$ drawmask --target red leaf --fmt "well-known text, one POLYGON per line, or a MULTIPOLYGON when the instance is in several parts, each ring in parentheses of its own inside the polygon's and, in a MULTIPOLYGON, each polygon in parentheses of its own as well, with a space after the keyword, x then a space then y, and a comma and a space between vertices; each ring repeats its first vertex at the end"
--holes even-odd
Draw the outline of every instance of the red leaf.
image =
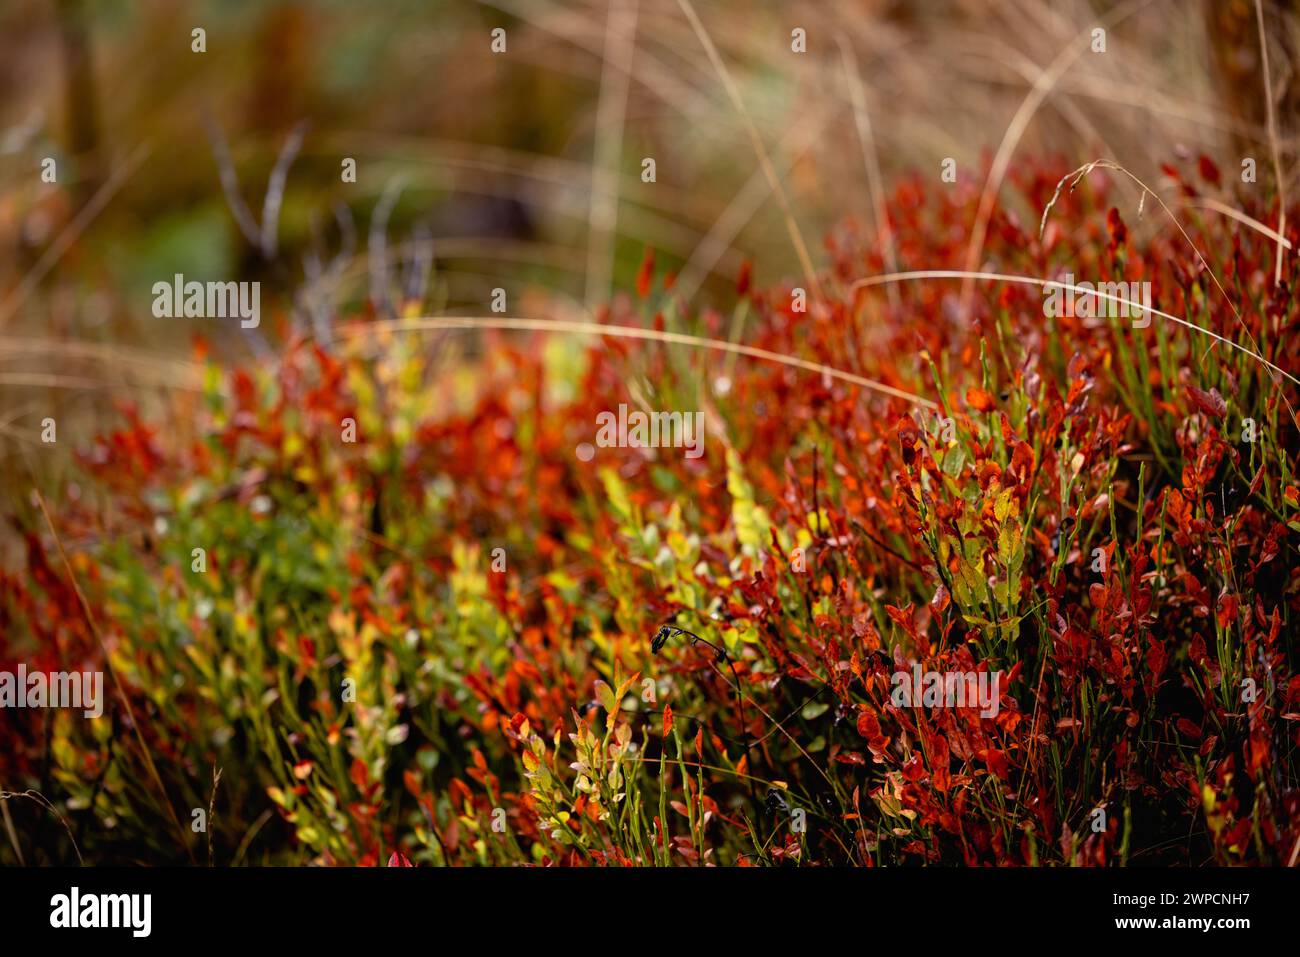
POLYGON ((363 761, 358 758, 353 761, 350 770, 350 778, 357 788, 364 791, 369 781, 367 767, 363 761))
POLYGON ((1010 465, 1010 470, 1020 483, 1027 482, 1031 476, 1035 460, 1033 448, 1028 443, 1021 441, 1014 448, 1010 465))
POLYGON ((983 757, 989 771, 1001 779, 1006 780, 1008 775, 1009 764, 1005 755, 1002 751, 991 748, 985 751, 983 757))
POLYGON ((903 764, 903 776, 905 780, 912 783, 916 783, 922 780, 926 774, 926 770, 919 754, 913 753, 911 757, 903 764))
POLYGON ((1220 628, 1226 629, 1232 621, 1237 617, 1238 601, 1235 595, 1225 593, 1219 597, 1217 608, 1217 620, 1220 628))
POLYGON ((1112 250, 1125 243, 1127 236, 1127 229, 1116 207, 1111 207, 1107 215, 1107 227, 1110 238, 1110 246, 1112 250))
POLYGON ((636 280, 636 288, 638 296, 643 299, 649 295, 652 282, 655 260, 655 256, 653 248, 647 248, 638 272, 636 280))
POLYGON ((950 594, 944 585, 940 584, 937 588, 929 603, 930 607, 937 613, 941 614, 948 606, 950 602, 950 594))
POLYGON ((917 629, 914 619, 914 610, 910 602, 901 609, 889 604, 884 605, 891 620, 901 627, 909 636, 915 640, 917 636, 917 629))
POLYGON ((859 715, 856 723, 859 734, 866 739, 874 757, 876 763, 883 763, 883 758, 889 743, 889 738, 883 735, 876 715, 868 711, 862 711, 859 715))
POLYGON ((387 865, 389 867, 413 867, 414 865, 403 855, 394 850, 389 859, 387 865))
POLYGON ((1203 413, 1219 418, 1225 417, 1227 410, 1226 402, 1217 390, 1213 388, 1207 392, 1199 389, 1194 386, 1188 385, 1186 391, 1195 406, 1203 413))
POLYGON ((1221 182, 1221 175, 1219 170, 1210 158, 1203 154, 1198 157, 1198 170, 1202 179, 1215 186, 1219 186, 1221 182))
POLYGON ((747 259, 742 262, 737 280, 737 294, 742 297, 746 295, 750 288, 752 280, 752 263, 747 259))

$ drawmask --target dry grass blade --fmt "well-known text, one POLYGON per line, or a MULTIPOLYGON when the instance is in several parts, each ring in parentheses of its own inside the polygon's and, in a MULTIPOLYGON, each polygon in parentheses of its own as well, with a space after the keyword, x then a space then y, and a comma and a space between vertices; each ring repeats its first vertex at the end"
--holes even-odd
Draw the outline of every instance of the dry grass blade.
POLYGON ((820 297, 823 291, 805 242, 795 219, 787 197, 756 127, 744 103, 736 84, 689 0, 678 0, 680 6, 690 22, 723 84, 728 96, 741 117, 752 146, 759 162, 781 207, 787 228, 809 286, 820 297))
POLYGON ((83 867, 85 863, 72 831, 65 817, 54 804, 33 788, 23 792, 13 792, 0 790, 0 810, 4 810, 4 816, 10 836, 19 855, 20 863, 24 863, 17 842, 8 810, 4 805, 7 800, 15 798, 23 798, 31 800, 50 812, 57 818, 64 828, 80 863, 83 867))
MULTIPOLYGON (((674 286, 674 291, 684 301, 691 301, 708 274, 720 272, 728 257, 739 258, 732 245, 741 230, 755 215, 770 192, 770 183, 760 170, 755 170, 690 255, 674 286)), ((787 169, 805 154, 826 128, 829 118, 815 111, 807 111, 782 140, 777 155, 783 169, 787 169)))
POLYGON ((592 170, 592 191, 589 216, 586 282, 586 303, 593 308, 609 295, 613 271, 614 237, 618 211, 618 171, 635 44, 638 0, 624 0, 612 4, 608 14, 604 56, 596 120, 596 146, 592 170))
MULTIPOLYGON (((1282 173, 1272 89, 1267 37, 1265 27, 1261 0, 1253 0, 1259 34, 1262 63, 1262 73, 1265 97, 1268 136, 1278 193, 1279 218, 1278 233, 1284 235, 1286 226, 1286 202, 1285 179, 1282 173)), ((1276 286, 1281 280, 1281 274, 1283 247, 1279 241, 1276 253, 1274 280, 1276 286)))
POLYGON ((817 373, 932 409, 939 406, 933 401, 880 382, 819 363, 733 342, 659 330, 586 322, 499 317, 423 317, 398 320, 347 324, 337 330, 337 338, 350 339, 368 335, 436 330, 480 330, 493 329, 584 334, 643 340, 694 347, 735 354, 777 363, 817 373))
POLYGON ((118 166, 91 199, 82 208, 28 272, 23 279, 0 306, 0 325, 4 324, 22 306, 44 277, 140 166, 148 155, 151 147, 147 144, 141 144, 134 149, 125 161, 118 166))
MULTIPOLYGON (((983 186, 967 252, 965 270, 971 273, 977 271, 997 195, 1019 142, 1038 108, 1077 59, 1089 48, 1090 36, 1085 32, 1079 39, 1067 46, 1038 78, 1011 120, 1004 134, 983 186)), ((1100 20, 1100 28, 1108 30, 1149 4, 1152 0, 1134 0, 1100 20)), ((962 315, 969 316, 973 282, 963 282, 960 299, 962 315)))
POLYGON ((1188 208, 1205 209, 1224 215, 1260 233, 1289 251, 1293 244, 1280 233, 1256 219, 1233 207, 1212 198, 1202 198, 1200 199, 1185 199, 1182 205, 1188 208))
MULTIPOLYGON (((1172 210, 1159 194, 1121 164, 1105 159, 1098 159, 1086 164, 1067 174, 1058 182, 1052 198, 1045 207, 1040 224, 1039 236, 1041 236, 1049 214, 1060 194, 1061 189, 1066 180, 1071 180, 1071 189, 1085 176, 1094 169, 1101 168, 1121 173, 1128 177, 1143 190, 1142 201, 1139 205, 1139 214, 1146 196, 1151 196, 1174 224, 1191 250, 1214 283, 1255 350, 1260 350, 1258 342, 1244 321, 1235 301, 1225 288, 1211 265, 1193 241, 1172 210)), ((1175 320, 1237 348, 1236 344, 1185 320, 1175 320)), ((1262 357, 1258 352, 1242 349, 1278 372, 1282 371, 1262 357)), ((1284 393, 1283 400, 1292 416, 1293 421, 1297 421, 1297 413, 1284 393)), ((1241 213, 1236 219, 1250 220, 1241 213)), ((1151 311, 1174 319, 1156 310, 1151 311)))
MULTIPOLYGON (((888 215, 876 147, 857 61, 850 44, 841 36, 837 36, 846 80, 849 90, 870 191, 879 244, 889 272, 897 272, 898 268, 891 227, 888 215)), ((897 291, 891 285, 888 292, 892 306, 896 309, 900 306, 897 291)))
POLYGON ((1142 309, 1210 337, 1249 356, 1276 373, 1300 386, 1300 379, 1282 369, 1261 355, 1212 331, 1199 326, 1186 319, 1128 299, 1099 291, 1056 280, 991 272, 958 270, 923 270, 865 278, 856 282, 850 287, 850 291, 891 283, 937 279, 959 279, 963 281, 989 280, 1045 287, 1049 286, 1107 300, 1118 304, 1142 309))

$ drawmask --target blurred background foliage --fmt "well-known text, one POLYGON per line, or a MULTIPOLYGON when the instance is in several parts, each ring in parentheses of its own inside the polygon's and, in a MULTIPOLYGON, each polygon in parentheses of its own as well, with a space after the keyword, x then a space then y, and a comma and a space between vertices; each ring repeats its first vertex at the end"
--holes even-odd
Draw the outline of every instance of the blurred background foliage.
MULTIPOLYGON (((42 417, 55 415, 66 439, 34 467, 59 472, 61 452, 90 437, 118 401, 145 406, 200 385, 190 340, 201 331, 223 363, 270 350, 294 329, 320 331, 332 317, 390 311, 484 313, 493 287, 507 289, 510 315, 578 317, 631 287, 648 248, 660 269, 678 273, 681 297, 724 304, 746 260, 761 283, 799 275, 788 230, 741 116, 678 0, 419 2, 98 2, 94 0, 9 0, 0 10, 0 444, 6 475, 22 469, 19 448, 36 449, 42 417), (152 317, 150 287, 178 272, 189 278, 262 281, 262 328, 152 317), (241 233, 221 184, 223 166, 257 220, 277 158, 301 136, 287 169, 274 256, 263 254, 241 233), (41 183, 41 161, 56 159, 58 183, 41 183), (340 181, 345 156, 357 160, 357 183, 340 181), (505 28, 507 52, 492 54, 490 33, 505 28), (655 157, 657 182, 641 181, 644 157, 655 157), (206 30, 206 53, 191 50, 191 30, 206 30)), ((1037 81, 1052 84, 1015 150, 1075 163, 1110 156, 1150 183, 1171 154, 1208 154, 1230 171, 1248 154, 1269 169, 1257 32, 1251 2, 910 2, 830 0, 813 4, 699 2, 698 14, 738 90, 804 236, 819 237, 848 217, 872 223, 871 164, 886 184, 909 172, 936 183, 944 157, 957 160, 960 189, 978 189, 1008 126, 1037 81), (1067 52, 1098 24, 1109 24, 1106 54, 1067 52), (807 53, 791 51, 794 28, 807 32, 807 53)), ((1283 155, 1294 149, 1293 21, 1286 2, 1267 4, 1283 155)))

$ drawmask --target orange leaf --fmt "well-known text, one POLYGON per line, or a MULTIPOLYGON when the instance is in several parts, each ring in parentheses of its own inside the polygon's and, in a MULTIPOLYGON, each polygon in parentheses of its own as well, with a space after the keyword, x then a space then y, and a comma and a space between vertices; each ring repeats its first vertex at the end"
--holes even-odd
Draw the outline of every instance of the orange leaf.
POLYGON ((652 281, 655 259, 653 248, 647 248, 636 278, 636 288, 638 296, 644 299, 649 295, 652 281))
POLYGON ((993 410, 994 406, 994 401, 992 395, 981 389, 972 387, 967 390, 966 395, 966 400, 967 404, 977 411, 984 412, 989 412, 993 410))

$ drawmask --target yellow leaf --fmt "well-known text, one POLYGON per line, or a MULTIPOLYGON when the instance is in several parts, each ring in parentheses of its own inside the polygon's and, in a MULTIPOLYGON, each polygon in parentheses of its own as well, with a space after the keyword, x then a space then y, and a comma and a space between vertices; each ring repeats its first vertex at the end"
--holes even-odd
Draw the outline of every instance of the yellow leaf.
POLYGON ((733 449, 729 447, 726 451, 727 467, 727 489, 732 498, 732 520, 738 540, 744 550, 753 557, 767 546, 771 522, 765 511, 756 504, 752 490, 744 476, 740 461, 733 449))

